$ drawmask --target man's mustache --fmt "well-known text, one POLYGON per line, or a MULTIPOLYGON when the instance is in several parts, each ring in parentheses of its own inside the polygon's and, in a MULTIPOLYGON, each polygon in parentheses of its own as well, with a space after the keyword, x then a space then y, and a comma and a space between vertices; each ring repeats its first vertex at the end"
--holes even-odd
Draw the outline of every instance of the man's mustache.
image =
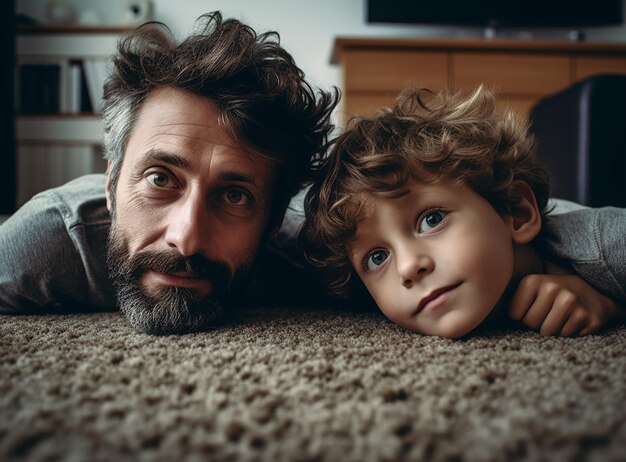
POLYGON ((165 274, 185 273, 186 277, 201 279, 210 279, 216 282, 227 282, 231 280, 233 276, 232 272, 228 266, 224 263, 219 261, 211 260, 202 255, 198 254, 187 257, 183 257, 175 253, 145 251, 137 254, 130 258, 124 266, 127 266, 127 274, 138 277, 147 271, 153 271, 165 274))

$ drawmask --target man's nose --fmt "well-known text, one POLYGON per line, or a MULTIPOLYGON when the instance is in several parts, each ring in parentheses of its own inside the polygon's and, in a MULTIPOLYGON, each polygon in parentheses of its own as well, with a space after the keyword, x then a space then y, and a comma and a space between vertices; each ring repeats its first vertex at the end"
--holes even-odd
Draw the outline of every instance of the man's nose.
POLYGON ((433 271, 435 266, 433 258, 429 254, 426 249, 416 248, 416 246, 405 246, 396 252, 396 260, 397 270, 404 287, 408 288, 412 287, 414 283, 433 271))
POLYGON ((165 237, 166 243, 170 248, 174 248, 182 255, 187 257, 198 253, 205 254, 208 246, 209 234, 208 211, 203 198, 198 195, 189 194, 184 201, 173 205, 168 217, 168 221, 165 237))

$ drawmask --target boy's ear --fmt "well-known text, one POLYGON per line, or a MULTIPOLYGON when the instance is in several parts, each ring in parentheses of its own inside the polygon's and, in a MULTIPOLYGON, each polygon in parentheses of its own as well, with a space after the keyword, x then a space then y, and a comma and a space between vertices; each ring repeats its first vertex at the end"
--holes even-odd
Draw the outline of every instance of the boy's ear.
POLYGON ((526 182, 519 180, 514 183, 514 187, 519 197, 518 203, 511 207, 507 214, 506 219, 509 225, 513 241, 518 244, 526 244, 532 241, 538 235, 541 230, 542 223, 540 210, 539 210, 534 192, 526 182))

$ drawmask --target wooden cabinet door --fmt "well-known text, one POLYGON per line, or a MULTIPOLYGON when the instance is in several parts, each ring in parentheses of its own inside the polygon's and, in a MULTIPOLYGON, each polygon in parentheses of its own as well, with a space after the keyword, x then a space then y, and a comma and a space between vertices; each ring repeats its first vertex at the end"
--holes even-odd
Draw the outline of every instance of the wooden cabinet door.
POLYGON ((345 98, 343 107, 341 111, 345 121, 354 116, 373 116, 380 108, 392 106, 398 95, 398 93, 394 93, 384 94, 364 94, 354 93, 350 94, 349 98, 345 98))
POLYGON ((528 95, 545 95, 559 91, 567 87, 570 82, 570 61, 566 55, 541 55, 526 53, 493 53, 459 52, 453 54, 453 81, 456 89, 471 89, 482 83, 496 89, 503 94, 528 95))
POLYGON ((626 74, 626 56, 622 57, 582 56, 574 57, 574 80, 580 80, 593 75, 607 73, 611 73, 626 74))
POLYGON ((448 85, 448 61, 446 52, 413 51, 409 50, 386 51, 368 50, 346 50, 343 55, 344 85, 345 91, 390 92, 398 93, 406 87, 415 86, 429 88, 435 90, 446 89, 448 85))

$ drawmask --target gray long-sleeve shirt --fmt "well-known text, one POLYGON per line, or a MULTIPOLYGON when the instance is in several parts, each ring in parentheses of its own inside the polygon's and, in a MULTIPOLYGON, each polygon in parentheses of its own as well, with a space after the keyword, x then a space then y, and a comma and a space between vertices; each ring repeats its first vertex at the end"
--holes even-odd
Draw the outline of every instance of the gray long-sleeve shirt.
MULTIPOLYGON (((21 208, 0 227, 0 313, 23 313, 114 310, 116 306, 114 290, 108 275, 106 260, 106 243, 111 221, 105 199, 105 175, 87 175, 59 187, 38 194, 21 208)), ((264 304, 307 304, 322 298, 321 283, 308 270, 295 263, 287 254, 274 246, 267 246, 259 251, 251 279, 242 297, 244 303, 251 305, 264 304)))
POLYGON ((626 209, 613 207, 591 208, 584 208, 565 201, 560 201, 554 211, 547 215, 540 238, 540 244, 556 262, 564 263, 596 289, 610 296, 617 301, 626 302, 626 209))
MULTIPOLYGON (((48 311, 90 311, 115 309, 115 298, 106 263, 106 241, 110 225, 110 215, 106 208, 104 191, 105 175, 87 175, 60 187, 38 194, 0 227, 0 313, 34 313, 48 311)), ((626 209, 609 208, 591 209, 559 201, 557 206, 546 218, 540 240, 552 259, 570 267, 593 286, 617 300, 626 302, 626 209)), ((296 265, 282 253, 265 248, 259 255, 258 264, 244 299, 252 304, 272 303, 309 304, 321 299, 322 290, 317 279, 308 271, 296 265)), ((293 236, 303 216, 296 203, 296 208, 288 211, 282 235, 284 248, 294 250, 293 236)))

